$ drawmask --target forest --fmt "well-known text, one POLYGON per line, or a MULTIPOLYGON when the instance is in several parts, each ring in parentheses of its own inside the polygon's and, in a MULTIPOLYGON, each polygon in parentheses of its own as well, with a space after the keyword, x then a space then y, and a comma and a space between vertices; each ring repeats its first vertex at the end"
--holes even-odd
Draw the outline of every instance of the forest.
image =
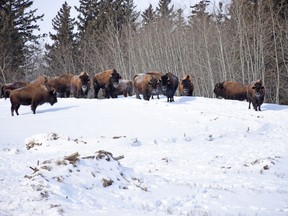
POLYGON ((152 71, 170 72, 181 78, 187 74, 191 74, 195 88, 194 96, 214 97, 213 90, 216 83, 226 80, 234 80, 244 85, 261 78, 266 88, 265 102, 288 105, 288 0, 231 0, 228 5, 221 2, 214 6, 210 0, 202 0, 190 7, 190 13, 188 17, 184 16, 183 9, 175 9, 170 0, 160 0, 156 8, 151 5, 142 12, 137 11, 133 0, 79 0, 79 7, 74 7, 78 13, 77 17, 71 17, 69 3, 65 2, 59 10, 52 22, 54 33, 47 33, 52 43, 41 47, 38 41, 46 35, 36 35, 34 30, 39 29, 39 22, 44 15, 38 16, 34 15, 37 10, 32 10, 33 0, 5 0, 0 2, 0 84, 21 80, 30 81, 43 74, 50 77, 67 73, 78 74, 82 71, 88 72, 90 76, 107 69, 114 68, 126 79, 133 79, 135 74, 152 71))

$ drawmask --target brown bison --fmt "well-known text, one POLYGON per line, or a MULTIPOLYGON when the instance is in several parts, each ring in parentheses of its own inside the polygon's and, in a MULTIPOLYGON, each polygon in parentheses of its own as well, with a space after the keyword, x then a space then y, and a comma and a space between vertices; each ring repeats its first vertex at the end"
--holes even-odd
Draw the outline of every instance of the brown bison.
POLYGON ((22 105, 31 105, 31 109, 35 115, 37 106, 41 105, 47 102, 51 104, 52 105, 56 103, 57 101, 56 91, 44 85, 36 85, 30 84, 26 86, 18 89, 12 90, 10 94, 11 108, 11 113, 13 117, 14 115, 14 109, 17 115, 19 115, 18 110, 21 104, 22 105))
POLYGON ((1 90, 1 97, 4 97, 6 100, 9 96, 11 91, 15 89, 17 89, 28 85, 29 83, 30 82, 22 81, 15 81, 17 82, 9 83, 2 85, 1 90))
POLYGON ((87 98, 91 83, 89 75, 85 72, 82 72, 78 75, 74 75, 71 79, 70 87, 72 93, 74 97, 79 98, 87 98))
POLYGON ((161 80, 158 79, 149 74, 142 73, 134 76, 133 80, 135 95, 136 93, 136 98, 141 99, 140 94, 142 94, 144 100, 149 100, 152 95, 157 95, 159 91, 159 88, 161 88, 161 80))
POLYGON ((48 79, 48 83, 51 87, 55 89, 58 95, 58 96, 63 97, 70 97, 70 86, 71 80, 74 74, 66 73, 59 76, 53 77, 48 79))
POLYGON ((157 85, 156 91, 155 89, 152 93, 152 99, 154 99, 153 96, 156 95, 157 95, 157 99, 159 99, 159 95, 163 93, 162 90, 162 81, 161 77, 164 75, 160 72, 154 71, 156 72, 148 72, 145 74, 151 75, 151 76, 159 81, 159 85, 157 85))
POLYGON ((217 98, 220 97, 227 99, 238 100, 243 100, 247 99, 247 87, 240 84, 240 83, 233 81, 225 81, 221 83, 217 83, 214 88, 214 92, 217 98))
POLYGON ((125 79, 121 79, 120 81, 119 79, 119 83, 117 87, 117 95, 123 95, 125 97, 134 95, 133 94, 133 82, 130 80, 125 79))
POLYGON ((162 90, 163 94, 167 97, 167 102, 173 102, 174 100, 174 95, 178 87, 178 83, 179 83, 178 77, 173 74, 169 72, 168 73, 162 76, 161 75, 162 85, 162 90))
POLYGON ((261 108, 260 108, 264 101, 265 93, 265 89, 262 83, 262 80, 256 80, 258 81, 249 84, 247 88, 247 97, 249 104, 248 108, 250 109, 251 104, 251 102, 255 111, 261 111, 261 108))
POLYGON ((95 75, 93 78, 94 96, 94 98, 98 98, 98 93, 100 89, 103 89, 105 98, 116 98, 118 97, 117 92, 117 88, 119 81, 121 78, 120 74, 114 69, 110 69, 96 74, 95 75))
POLYGON ((33 85, 35 86, 48 85, 48 80, 47 76, 43 75, 42 75, 38 77, 34 80, 29 83, 33 85))
POLYGON ((191 75, 187 75, 180 81, 178 91, 179 89, 180 96, 193 96, 194 88, 194 86, 192 81, 192 77, 191 75))

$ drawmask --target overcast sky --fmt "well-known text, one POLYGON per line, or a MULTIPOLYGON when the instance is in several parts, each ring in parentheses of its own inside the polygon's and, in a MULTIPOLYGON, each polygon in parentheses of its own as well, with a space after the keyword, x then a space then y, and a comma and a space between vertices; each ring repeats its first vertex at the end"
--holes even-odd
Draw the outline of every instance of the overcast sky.
MULTIPOLYGON (((57 14, 65 0, 34 0, 33 7, 38 9, 36 15, 39 15, 44 14, 43 22, 39 23, 41 29, 40 33, 48 33, 52 31, 53 33, 52 26, 52 20, 57 14)), ((190 12, 190 6, 195 4, 201 0, 172 0, 172 4, 174 4, 174 9, 177 9, 182 8, 187 16, 190 12)), ((151 3, 155 9, 158 4, 159 0, 134 0, 134 4, 135 4, 137 10, 142 11, 148 8, 151 3)), ((71 16, 77 17, 77 13, 75 9, 74 10, 74 6, 79 6, 79 0, 66 0, 69 6, 72 6, 71 11, 71 16)), ((210 1, 213 2, 213 0, 210 1)), ((215 0, 218 1, 220 0, 215 0)))

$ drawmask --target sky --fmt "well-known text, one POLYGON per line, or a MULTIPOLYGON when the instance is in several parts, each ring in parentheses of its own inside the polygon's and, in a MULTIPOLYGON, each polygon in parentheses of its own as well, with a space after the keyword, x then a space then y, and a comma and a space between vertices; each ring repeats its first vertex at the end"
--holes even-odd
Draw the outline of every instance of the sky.
POLYGON ((9 99, 0 99, 0 120, 2 126, 0 132, 0 216, 17 215, 89 216, 95 215, 106 216, 158 216, 203 215, 288 216, 288 106, 263 103, 261 113, 248 108, 248 102, 199 97, 175 97, 175 102, 168 103, 165 96, 149 101, 136 99, 135 96, 125 98, 120 96, 116 99, 89 99, 59 98, 57 103, 52 106, 48 104, 38 105, 35 116, 27 105, 19 108, 19 116, 11 116, 9 99), (72 154, 76 160, 68 160, 72 154))
MULTIPOLYGON (((34 0, 33 7, 38 9, 36 15, 39 15, 44 14, 43 22, 39 23, 41 29, 39 33, 43 34, 44 33, 53 32, 52 25, 52 20, 57 14, 65 0, 51 0, 47 1, 41 0, 34 0)), ((182 8, 187 16, 189 15, 190 11, 190 6, 196 4, 194 3, 200 2, 197 0, 172 0, 175 9, 182 8)), ((151 3, 155 9, 157 6, 159 1, 157 0, 134 0, 134 3, 138 11, 143 11, 148 8, 151 3)), ((77 13, 73 6, 79 6, 79 0, 67 0, 67 2, 71 7, 72 5, 71 12, 71 16, 77 17, 77 13)), ((218 0, 214 1, 218 3, 218 0)), ((223 0, 226 1, 228 0, 223 0)))

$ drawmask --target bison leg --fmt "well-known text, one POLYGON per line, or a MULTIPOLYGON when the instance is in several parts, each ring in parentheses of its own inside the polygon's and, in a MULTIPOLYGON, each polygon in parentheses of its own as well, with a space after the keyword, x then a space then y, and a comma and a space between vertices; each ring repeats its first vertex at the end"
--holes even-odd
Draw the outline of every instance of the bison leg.
MULTIPOLYGON (((143 95, 143 99, 146 100, 148 100, 148 102, 151 96, 149 95, 143 95)), ((153 94, 152 97, 153 99, 153 94)))
POLYGON ((132 96, 132 91, 129 91, 128 94, 130 96, 132 96))
POLYGON ((110 97, 110 93, 108 89, 106 88, 103 89, 104 95, 103 94, 104 98, 109 99, 110 97))
POLYGON ((168 98, 168 102, 174 102, 174 97, 170 97, 170 98, 168 98), (169 100, 170 99, 170 100, 169 100))
POLYGON ((12 103, 11 108, 11 115, 14 116, 14 107, 12 103))
POLYGON ((117 92, 111 92, 111 98, 118 98, 117 92))
POLYGON ((12 104, 11 107, 11 115, 14 116, 14 109, 15 111, 18 116, 19 115, 18 110, 20 106, 20 104, 12 104))
POLYGON ((137 92, 135 92, 136 96, 137 99, 141 99, 140 94, 137 92))
POLYGON ((249 105, 248 104, 248 109, 251 109, 251 101, 249 99, 248 103, 249 105))
POLYGON ((95 87, 94 88, 94 98, 98 98, 98 93, 100 89, 101 88, 95 87))
POLYGON ((257 106, 258 105, 254 102, 252 102, 253 107, 255 111, 258 111, 257 106))
POLYGON ((20 105, 19 103, 16 107, 15 111, 18 116, 19 114, 19 112, 18 111, 20 107, 20 105))
POLYGON ((66 90, 65 95, 66 98, 69 98, 70 96, 70 90, 66 90))
POLYGON ((32 102, 31 107, 32 112, 33 110, 33 114, 36 114, 36 110, 37 106, 36 104, 32 102))
POLYGON ((11 109, 11 115, 14 116, 14 111, 15 109, 12 104, 11 109))

